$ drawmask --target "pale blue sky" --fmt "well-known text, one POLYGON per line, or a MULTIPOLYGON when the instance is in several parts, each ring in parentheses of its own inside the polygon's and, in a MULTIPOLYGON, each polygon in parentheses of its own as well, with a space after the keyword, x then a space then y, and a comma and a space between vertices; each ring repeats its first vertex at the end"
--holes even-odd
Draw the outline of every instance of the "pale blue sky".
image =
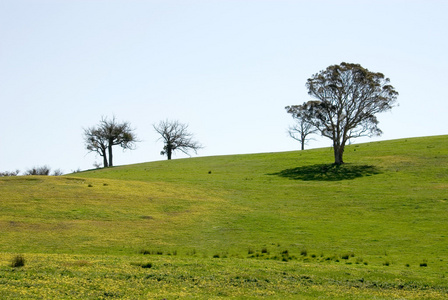
MULTIPOLYGON (((447 134, 446 116, 448 109, 446 86, 448 79, 448 1, 423 0, 419 1, 390 0, 354 1, 210 0, 206 1, 68 0, 0 0, 0 156, 0 171, 25 170, 34 166, 45 165, 68 172, 78 169, 88 169, 102 158, 87 153, 83 141, 83 128, 97 124, 102 116, 115 116, 132 124, 141 141, 136 150, 123 152, 115 147, 115 165, 135 163, 165 159, 159 154, 162 147, 151 125, 165 119, 175 119, 190 125, 190 130, 205 147, 198 156, 285 151, 298 149, 300 144, 288 137, 286 130, 292 119, 284 110, 285 105, 300 104, 309 99, 305 85, 307 78, 330 65, 343 62, 358 63, 372 71, 385 73, 399 93, 399 107, 379 116, 383 137, 352 141, 359 142, 431 135, 447 134)), ((319 138, 307 147, 331 146, 331 140, 319 138)))

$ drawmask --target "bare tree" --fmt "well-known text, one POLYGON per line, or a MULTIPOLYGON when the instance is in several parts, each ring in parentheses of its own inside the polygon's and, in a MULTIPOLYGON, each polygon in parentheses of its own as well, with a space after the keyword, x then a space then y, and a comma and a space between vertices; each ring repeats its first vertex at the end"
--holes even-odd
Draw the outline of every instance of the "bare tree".
POLYGON ((124 149, 124 150, 128 149, 133 150, 135 149, 135 144, 137 141, 136 135, 133 132, 133 130, 128 122, 118 123, 115 116, 110 120, 103 118, 100 122, 100 127, 107 141, 108 152, 109 156, 109 166, 113 166, 113 157, 112 146, 118 145, 124 149))
POLYGON ((307 137, 312 134, 313 134, 319 131, 311 124, 306 121, 301 115, 299 110, 295 109, 295 107, 286 107, 288 113, 292 114, 292 116, 297 122, 293 125, 289 127, 288 132, 289 136, 294 139, 301 143, 301 150, 305 150, 305 145, 307 141, 307 137))
POLYGON ((84 138, 86 147, 89 152, 95 152, 100 155, 103 159, 103 167, 109 167, 107 156, 107 152, 108 146, 106 137, 101 129, 96 127, 91 127, 84 130, 84 138))
POLYGON ((161 151, 161 155, 166 155, 168 160, 171 160, 172 156, 172 153, 178 150, 188 155, 190 150, 193 150, 196 154, 199 149, 203 148, 199 143, 193 140, 193 135, 187 131, 188 125, 180 123, 177 121, 170 121, 166 120, 161 122, 157 125, 153 125, 155 131, 161 135, 161 139, 160 137, 159 140, 163 140, 164 144, 163 151, 161 151))
POLYGON ((308 94, 317 100, 305 102, 301 105, 290 106, 285 109, 298 111, 305 121, 315 127, 324 136, 330 138, 333 142, 335 165, 343 164, 343 156, 345 145, 349 139, 365 136, 381 135, 382 131, 378 127, 378 121, 375 114, 389 110, 394 106, 398 93, 390 84, 390 80, 381 73, 371 72, 358 64, 341 63, 340 65, 333 65, 309 78, 307 82, 308 94))
POLYGON ((84 130, 85 145, 89 152, 95 152, 103 157, 103 163, 104 167, 113 166, 113 157, 112 146, 118 145, 124 149, 135 149, 135 143, 138 141, 133 130, 128 122, 119 123, 114 116, 111 120, 103 117, 97 127, 91 127, 84 130))
POLYGON ((94 127, 91 127, 84 129, 84 142, 86 146, 87 150, 89 150, 89 152, 95 152, 100 155, 103 159, 103 165, 105 169, 109 166, 109 162, 107 160, 107 140, 105 136, 103 134, 101 129, 99 128, 94 127))

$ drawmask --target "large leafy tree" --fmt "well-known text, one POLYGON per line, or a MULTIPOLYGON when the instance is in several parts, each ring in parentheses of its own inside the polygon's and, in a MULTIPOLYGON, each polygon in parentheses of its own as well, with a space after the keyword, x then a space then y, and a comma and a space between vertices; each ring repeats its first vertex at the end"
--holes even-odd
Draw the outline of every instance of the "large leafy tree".
POLYGON ((198 150, 202 148, 202 147, 199 143, 193 140, 193 135, 187 131, 188 125, 181 123, 177 121, 173 121, 165 120, 167 121, 162 121, 157 125, 153 125, 155 131, 161 135, 160 139, 163 140, 164 144, 163 150, 161 151, 161 155, 166 155, 168 160, 171 160, 173 152, 178 150, 188 155, 190 150, 193 150, 196 154, 198 150))
POLYGON ((137 138, 129 122, 118 122, 114 116, 112 119, 102 118, 99 125, 85 129, 84 132, 85 142, 87 150, 92 152, 96 152, 103 157, 103 163, 104 167, 113 166, 113 154, 112 147, 118 145, 124 149, 128 149, 132 150, 135 149, 135 143, 138 142, 137 138))
POLYGON ((390 110, 395 105, 398 93, 390 83, 390 80, 381 73, 372 72, 358 64, 343 63, 330 66, 309 78, 306 84, 309 95, 315 99, 301 104, 285 107, 289 113, 297 112, 309 124, 316 128, 324 137, 330 138, 333 142, 335 165, 343 164, 343 155, 345 146, 348 140, 359 137, 380 135, 382 131, 378 128, 378 121, 375 114, 390 110))

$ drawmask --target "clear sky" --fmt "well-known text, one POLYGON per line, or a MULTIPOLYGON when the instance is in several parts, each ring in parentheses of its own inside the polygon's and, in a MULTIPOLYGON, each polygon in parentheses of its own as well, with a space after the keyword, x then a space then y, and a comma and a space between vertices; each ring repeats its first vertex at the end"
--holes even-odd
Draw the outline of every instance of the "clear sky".
MULTIPOLYGON (((384 133, 380 138, 353 140, 359 142, 444 134, 448 133, 447 119, 448 105, 446 90, 448 78, 448 1, 424 0, 319 1, 253 0, 158 0, 0 0, 0 171, 25 170, 32 167, 44 165, 67 172, 93 168, 93 163, 102 161, 100 157, 88 153, 83 142, 83 128, 96 125, 103 115, 131 122, 140 141, 136 150, 123 152, 120 148, 114 148, 114 165, 120 165, 165 159, 159 154, 163 146, 151 125, 165 119, 172 119, 189 124, 189 129, 205 147, 197 156, 287 151, 299 149, 299 143, 288 137, 286 130, 293 121, 283 107, 310 100, 304 84, 309 77, 331 65, 343 62, 358 63, 369 70, 385 74, 399 93, 398 106, 390 112, 379 115, 380 127, 384 133)), ((312 148, 332 145, 330 140, 319 137, 307 146, 312 148)))

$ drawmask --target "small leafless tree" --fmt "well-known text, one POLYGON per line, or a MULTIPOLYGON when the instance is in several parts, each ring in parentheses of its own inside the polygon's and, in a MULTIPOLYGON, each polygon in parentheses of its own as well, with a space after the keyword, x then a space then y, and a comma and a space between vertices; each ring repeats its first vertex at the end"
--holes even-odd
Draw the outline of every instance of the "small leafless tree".
POLYGON ((84 129, 84 136, 86 148, 90 152, 95 152, 100 155, 103 159, 103 165, 104 167, 108 167, 107 152, 107 140, 101 129, 102 128, 91 127, 90 128, 84 129))
POLYGON ((158 140, 163 140, 164 144, 163 151, 161 151, 161 155, 166 155, 168 160, 171 160, 172 156, 172 153, 178 150, 188 155, 190 150, 193 150, 196 154, 199 149, 203 148, 199 143, 193 140, 193 135, 187 131, 188 125, 180 123, 177 121, 170 121, 166 120, 161 122, 157 125, 153 125, 155 131, 161 135, 161 138, 158 140))
POLYGON ((298 111, 293 107, 286 107, 288 113, 291 113, 293 118, 297 121, 295 124, 289 127, 288 132, 289 136, 294 139, 301 143, 301 150, 304 150, 307 140, 311 140, 307 137, 310 135, 319 132, 313 125, 309 123, 300 115, 300 111, 298 111))

